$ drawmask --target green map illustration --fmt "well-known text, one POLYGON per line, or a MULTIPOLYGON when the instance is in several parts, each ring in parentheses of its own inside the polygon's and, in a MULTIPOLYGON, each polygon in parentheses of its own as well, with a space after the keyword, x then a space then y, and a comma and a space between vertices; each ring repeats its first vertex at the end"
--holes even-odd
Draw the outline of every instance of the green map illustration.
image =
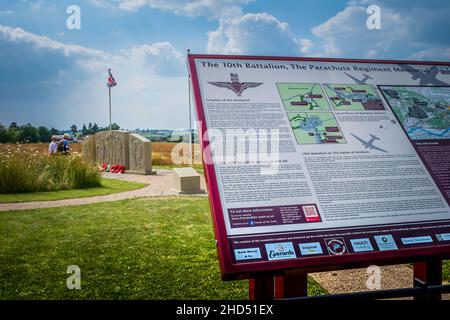
POLYGON ((412 140, 450 139, 450 87, 430 87, 384 86, 379 86, 380 89, 406 131, 412 140))
POLYGON ((345 139, 332 112, 288 112, 287 114, 292 128, 298 144, 312 144, 335 143, 346 143, 345 139))
POLYGON ((332 107, 336 110, 356 111, 373 110, 385 110, 385 109, 381 100, 371 85, 349 84, 323 84, 326 93, 330 100, 332 107))
POLYGON ((321 84, 299 83, 277 83, 277 87, 281 98, 283 103, 286 110, 303 110, 307 111, 316 110, 330 110, 330 107, 320 85, 321 84))

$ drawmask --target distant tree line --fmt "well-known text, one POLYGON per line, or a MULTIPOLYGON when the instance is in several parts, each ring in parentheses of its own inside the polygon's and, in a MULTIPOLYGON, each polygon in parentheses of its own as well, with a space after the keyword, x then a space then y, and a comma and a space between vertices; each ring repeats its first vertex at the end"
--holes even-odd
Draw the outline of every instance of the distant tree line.
MULTIPOLYGON (((65 131, 59 130, 53 127, 49 128, 42 126, 35 127, 30 123, 18 126, 17 122, 13 122, 7 127, 0 123, 0 143, 26 143, 49 142, 53 135, 61 135, 69 131, 65 131)), ((109 127, 100 127, 95 123, 88 123, 88 125, 83 124, 82 130, 80 132, 77 126, 73 124, 70 128, 73 137, 80 137, 94 134, 100 131, 109 130, 109 127)), ((119 130, 120 126, 114 122, 111 127, 114 130, 119 130)))
POLYGON ((9 127, 6 127, 2 124, 0 124, 0 143, 5 143, 28 142, 32 143, 41 142, 46 142, 50 141, 52 135, 57 135, 62 133, 53 127, 49 129, 43 126, 35 127, 29 123, 28 124, 19 126, 16 122, 12 122, 9 127))
MULTIPOLYGON (((84 124, 81 130, 81 134, 84 136, 95 134, 97 132, 102 131, 109 130, 109 126, 107 127, 100 127, 96 124, 98 123, 91 124, 93 123, 88 123, 88 125, 84 124)), ((120 126, 116 123, 112 123, 111 128, 113 130, 119 130, 120 128, 120 126)), ((73 133, 73 128, 71 128, 71 129, 73 133)), ((76 130, 76 125, 75 128, 76 130)))

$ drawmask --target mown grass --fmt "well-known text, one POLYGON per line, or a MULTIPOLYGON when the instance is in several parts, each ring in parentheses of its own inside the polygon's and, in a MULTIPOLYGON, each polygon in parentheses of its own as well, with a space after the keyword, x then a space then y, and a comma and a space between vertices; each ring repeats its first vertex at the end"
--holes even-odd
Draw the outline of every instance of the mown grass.
POLYGON ((44 192, 5 194, 0 194, 0 203, 16 203, 21 202, 44 201, 49 201, 78 198, 100 196, 135 190, 145 187, 145 184, 126 181, 124 180, 102 178, 100 187, 67 190, 51 191, 44 192))
POLYGON ((450 282, 450 260, 447 260, 443 261, 443 266, 442 273, 443 281, 448 282, 450 282))
MULTIPOLYGON (((207 199, 187 197, 128 200, 80 206, 0 213, 0 299, 248 299, 248 281, 221 281, 207 199), (66 281, 69 276, 66 272, 69 265, 78 265, 81 270, 81 290, 67 290, 66 281)), ((314 295, 326 292, 311 280, 309 293, 314 295)))

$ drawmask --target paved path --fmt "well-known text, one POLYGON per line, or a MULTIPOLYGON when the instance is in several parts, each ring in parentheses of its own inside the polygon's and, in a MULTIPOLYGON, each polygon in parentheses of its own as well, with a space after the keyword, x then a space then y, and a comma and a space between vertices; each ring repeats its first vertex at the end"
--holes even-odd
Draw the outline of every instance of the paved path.
MULTIPOLYGON (((164 170, 156 170, 158 175, 147 175, 123 174, 103 173, 103 177, 113 179, 117 179, 148 184, 148 186, 137 190, 124 192, 101 196, 97 196, 81 198, 50 201, 42 201, 18 203, 10 203, 0 204, 0 211, 26 210, 29 209, 45 208, 80 205, 103 202, 122 200, 140 197, 171 196, 178 195, 176 192, 171 190, 172 186, 172 170, 164 170)), ((205 182, 202 175, 201 183, 204 190, 205 190, 205 182)), ((204 194, 194 196, 207 196, 204 194)))

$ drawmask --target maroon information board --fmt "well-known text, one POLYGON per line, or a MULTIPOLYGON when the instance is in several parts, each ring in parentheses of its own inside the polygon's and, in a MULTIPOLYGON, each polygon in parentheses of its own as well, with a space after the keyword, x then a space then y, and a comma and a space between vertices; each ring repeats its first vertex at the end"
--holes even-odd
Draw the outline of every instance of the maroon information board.
POLYGON ((197 114, 199 134, 222 275, 223 279, 251 278, 257 275, 298 269, 308 272, 382 264, 409 262, 450 256, 450 63, 432 62, 206 55, 188 55, 188 64, 197 114))

